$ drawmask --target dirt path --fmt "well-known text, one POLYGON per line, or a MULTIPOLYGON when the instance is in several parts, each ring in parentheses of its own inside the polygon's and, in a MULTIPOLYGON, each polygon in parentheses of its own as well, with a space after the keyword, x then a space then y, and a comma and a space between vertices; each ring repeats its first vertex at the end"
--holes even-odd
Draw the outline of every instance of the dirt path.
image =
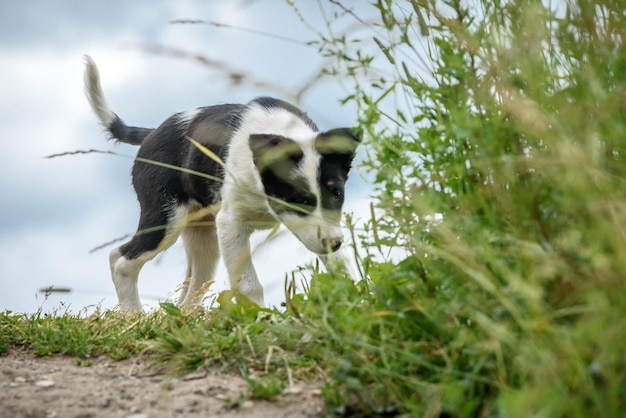
POLYGON ((323 406, 318 387, 310 384, 298 383, 275 401, 243 400, 238 407, 230 407, 227 399, 238 400, 247 389, 247 383, 239 376, 221 373, 213 370, 201 370, 180 378, 172 378, 147 368, 144 362, 134 359, 118 362, 105 358, 96 359, 92 367, 78 366, 75 359, 61 356, 36 357, 27 352, 12 352, 7 355, 0 356, 0 418, 79 418, 102 417, 122 418, 235 417, 265 417, 276 418, 315 417, 321 414, 323 406))

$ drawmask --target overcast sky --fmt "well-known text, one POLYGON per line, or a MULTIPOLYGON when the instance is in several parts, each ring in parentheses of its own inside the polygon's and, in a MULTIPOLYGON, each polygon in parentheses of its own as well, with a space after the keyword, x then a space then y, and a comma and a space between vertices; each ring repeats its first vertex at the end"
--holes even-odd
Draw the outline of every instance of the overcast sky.
MULTIPOLYGON (((174 19, 202 19, 276 34, 303 42, 317 39, 283 0, 200 1, 186 0, 127 1, 109 0, 100 2, 27 0, 0 2, 0 137, 4 148, 1 154, 0 309, 21 312, 49 311, 62 305, 76 312, 87 306, 113 307, 116 299, 108 264, 108 254, 113 245, 90 254, 91 249, 135 230, 140 211, 129 178, 135 147, 107 142, 83 94, 83 54, 90 54, 98 64, 109 105, 129 124, 153 128, 174 112, 224 102, 247 102, 260 94, 287 98, 324 65, 315 48, 240 30, 207 25, 169 24, 174 19), (187 51, 192 55, 199 54, 247 76, 235 87, 223 72, 189 59, 155 52, 154 46, 187 51), (97 154, 79 155, 45 159, 47 155, 68 151, 89 149, 110 150, 128 157, 97 154), (51 285, 73 289, 71 293, 55 294, 45 300, 39 289, 51 285)), ((297 240, 285 234, 280 239, 259 248, 253 258, 270 304, 280 304, 285 274, 315 259, 297 240)), ((142 269, 139 285, 143 303, 150 307, 172 296, 185 275, 185 256, 179 243, 142 269)), ((327 79, 306 93, 299 104, 323 129, 354 125, 357 117, 353 108, 339 106, 339 99, 347 94, 337 83, 327 79)), ((366 188, 354 172, 347 193, 347 210, 367 214, 366 188)), ((312 27, 325 27, 316 1, 296 1, 312 27)), ((216 289, 225 288, 225 269, 218 269, 216 289)))

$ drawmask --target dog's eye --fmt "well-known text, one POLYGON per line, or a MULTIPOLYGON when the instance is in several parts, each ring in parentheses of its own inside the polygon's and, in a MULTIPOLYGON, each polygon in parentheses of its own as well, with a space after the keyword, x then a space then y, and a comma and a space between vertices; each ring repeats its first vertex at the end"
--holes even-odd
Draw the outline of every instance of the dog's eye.
POLYGON ((339 200, 343 198, 343 189, 339 187, 337 187, 335 181, 331 180, 325 183, 327 188, 330 193, 333 200, 339 200))
POLYGON ((342 198, 343 198, 343 191, 339 188, 331 188, 330 190, 331 196, 332 194, 333 199, 338 200, 342 198))

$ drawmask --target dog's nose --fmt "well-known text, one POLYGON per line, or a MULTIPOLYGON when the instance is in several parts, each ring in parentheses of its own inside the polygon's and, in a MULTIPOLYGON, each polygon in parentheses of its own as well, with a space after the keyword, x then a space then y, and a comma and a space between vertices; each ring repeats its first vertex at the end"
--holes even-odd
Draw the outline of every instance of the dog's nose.
POLYGON ((322 241, 323 246, 328 249, 328 248, 332 250, 334 252, 338 250, 341 247, 342 243, 342 239, 340 238, 323 238, 322 241))

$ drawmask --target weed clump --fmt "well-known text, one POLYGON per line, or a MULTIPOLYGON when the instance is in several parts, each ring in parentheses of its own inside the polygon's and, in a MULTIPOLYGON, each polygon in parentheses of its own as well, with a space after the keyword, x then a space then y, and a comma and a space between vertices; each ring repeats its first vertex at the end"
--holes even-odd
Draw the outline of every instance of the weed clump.
POLYGON ((358 106, 361 126, 369 135, 369 154, 363 162, 375 185, 375 214, 362 235, 367 243, 364 268, 371 282, 367 292, 355 295, 336 285, 336 278, 318 278, 318 286, 311 286, 311 312, 323 326, 335 355, 328 398, 338 411, 366 414, 396 413, 414 416, 620 416, 625 413, 626 363, 623 356, 626 309, 625 219, 626 183, 626 55, 624 51, 626 16, 615 2, 570 1, 560 5, 525 1, 464 3, 455 1, 397 3, 382 1, 376 3, 377 19, 359 19, 355 11, 337 2, 336 14, 354 17, 365 26, 343 37, 324 37, 319 46, 325 55, 338 58, 332 72, 352 81, 351 94, 344 100, 358 106))

